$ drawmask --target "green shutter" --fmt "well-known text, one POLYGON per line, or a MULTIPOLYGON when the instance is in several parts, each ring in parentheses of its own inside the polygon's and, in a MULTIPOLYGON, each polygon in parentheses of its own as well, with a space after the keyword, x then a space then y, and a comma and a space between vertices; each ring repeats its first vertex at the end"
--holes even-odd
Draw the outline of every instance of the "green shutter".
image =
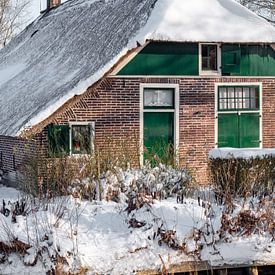
POLYGON ((238 148, 239 146, 239 126, 238 115, 239 114, 236 113, 232 114, 219 114, 218 117, 218 147, 229 147, 238 148))
POLYGON ((246 114, 241 114, 239 119, 240 135, 240 147, 243 148, 250 148, 259 147, 260 143, 259 126, 260 118, 258 113, 244 113, 246 114))
POLYGON ((226 44, 222 46, 222 74, 225 75, 239 75, 240 73, 241 50, 241 49, 239 45, 228 45, 226 44))
POLYGON ((70 151, 69 146, 69 126, 67 125, 49 125, 48 128, 48 137, 49 153, 50 157, 58 157, 68 155, 70 151))

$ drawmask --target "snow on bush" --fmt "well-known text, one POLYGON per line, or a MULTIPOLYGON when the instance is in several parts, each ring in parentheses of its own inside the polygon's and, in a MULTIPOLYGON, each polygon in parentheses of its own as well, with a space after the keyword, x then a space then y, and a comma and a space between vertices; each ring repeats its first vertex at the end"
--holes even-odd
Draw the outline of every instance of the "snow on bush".
MULTIPOLYGON (((20 197, 18 192, 10 188, 0 187, 0 199, 5 201, 1 208, 0 219, 0 262, 0 273, 45 272, 50 271, 77 274, 84 270, 91 274, 131 274, 138 270, 153 269, 160 270, 174 264, 202 260, 218 265, 239 263, 248 264, 254 261, 261 261, 265 263, 271 263, 275 255, 274 194, 244 199, 233 198, 225 204, 208 198, 211 191, 207 188, 205 196, 189 198, 183 197, 182 203, 177 203, 175 196, 164 200, 154 200, 152 196, 136 191, 136 196, 126 195, 128 191, 127 186, 131 186, 134 177, 136 183, 138 179, 135 173, 123 172, 118 168, 118 177, 125 185, 125 193, 120 191, 119 199, 124 195, 128 197, 127 203, 123 200, 117 203, 111 201, 101 200, 85 201, 71 196, 57 197, 46 200, 40 200, 29 197, 20 197)), ((181 177, 180 173, 173 176, 162 167, 153 168, 155 178, 161 177, 164 188, 170 184, 164 180, 170 177, 176 184, 181 177)), ((152 171, 145 169, 136 173, 144 180, 149 178, 148 183, 153 182, 152 171)), ((106 178, 101 178, 102 182, 108 183, 107 177, 113 178, 111 182, 117 184, 113 177, 113 173, 106 173, 106 178)))
POLYGON ((116 167, 102 174, 99 179, 94 178, 87 178, 74 180, 68 189, 69 193, 73 194, 74 196, 86 199, 101 199, 112 200, 117 202, 126 200, 137 195, 139 193, 146 195, 153 196, 154 200, 156 198, 163 199, 175 194, 181 194, 184 188, 191 182, 192 178, 187 169, 179 169, 160 164, 153 168, 149 165, 145 165, 142 169, 129 169, 125 171, 123 169, 116 167))

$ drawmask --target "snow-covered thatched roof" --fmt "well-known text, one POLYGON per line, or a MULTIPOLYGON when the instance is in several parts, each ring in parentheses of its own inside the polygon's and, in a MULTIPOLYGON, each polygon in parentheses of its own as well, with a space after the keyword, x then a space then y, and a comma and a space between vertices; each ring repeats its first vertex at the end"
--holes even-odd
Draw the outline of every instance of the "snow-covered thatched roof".
POLYGON ((136 42, 143 44, 146 39, 172 41, 229 42, 259 42, 268 43, 275 42, 275 30, 271 25, 232 0, 70 0, 40 17, 30 25, 8 45, 0 51, 0 135, 18 135, 25 127, 35 125, 48 117, 74 95, 83 93, 90 86, 98 80, 130 49, 136 46, 136 42))

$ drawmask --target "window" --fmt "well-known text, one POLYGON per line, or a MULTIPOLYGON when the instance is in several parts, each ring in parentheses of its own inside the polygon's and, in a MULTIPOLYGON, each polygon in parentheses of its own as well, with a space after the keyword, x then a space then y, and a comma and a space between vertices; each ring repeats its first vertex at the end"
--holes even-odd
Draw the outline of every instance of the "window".
POLYGON ((93 150, 94 123, 72 123, 69 125, 54 125, 52 124, 48 126, 48 133, 49 157, 59 157, 68 155, 83 154, 90 154, 93 150))
POLYGON ((200 56, 199 60, 200 64, 199 63, 200 70, 200 74, 208 75, 221 73, 220 72, 221 62, 221 50, 218 44, 200 44, 199 47, 200 56))
POLYGON ((218 108, 220 111, 224 110, 258 110, 259 108, 259 88, 258 86, 244 87, 229 87, 223 86, 225 87, 219 87, 218 92, 218 108))
POLYGON ((71 153, 74 154, 89 154, 91 151, 91 129, 90 125, 71 125, 71 153))
POLYGON ((145 88, 144 91, 144 107, 145 109, 154 108, 164 108, 164 109, 168 108, 173 109, 174 107, 174 89, 159 89, 149 88, 145 88))
POLYGON ((217 138, 217 146, 220 147, 247 148, 259 148, 261 145, 261 129, 260 90, 260 85, 241 85, 237 86, 227 85, 221 85, 217 87, 217 131, 218 129, 217 138))
POLYGON ((201 49, 202 59, 202 70, 206 70, 215 71, 217 70, 217 45, 201 45, 202 51, 201 49))

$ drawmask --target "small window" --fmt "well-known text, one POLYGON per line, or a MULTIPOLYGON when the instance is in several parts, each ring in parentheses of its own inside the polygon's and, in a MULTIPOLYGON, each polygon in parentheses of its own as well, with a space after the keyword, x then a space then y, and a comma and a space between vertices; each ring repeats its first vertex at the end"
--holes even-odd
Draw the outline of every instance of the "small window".
POLYGON ((71 150, 72 154, 90 154, 91 152, 91 129, 90 125, 72 125, 71 128, 71 150))
POLYGON ((201 47, 201 70, 204 71, 217 71, 218 69, 218 61, 217 63, 218 55, 218 50, 217 45, 206 44, 202 44, 201 47))
POLYGON ((231 110, 259 110, 259 88, 256 86, 246 87, 248 86, 240 87, 229 87, 231 86, 224 87, 220 86, 218 90, 218 110, 222 111, 231 110))
POLYGON ((168 89, 170 88, 164 89, 145 88, 144 91, 144 108, 148 109, 153 108, 167 108, 171 109, 174 108, 174 89, 168 89))

